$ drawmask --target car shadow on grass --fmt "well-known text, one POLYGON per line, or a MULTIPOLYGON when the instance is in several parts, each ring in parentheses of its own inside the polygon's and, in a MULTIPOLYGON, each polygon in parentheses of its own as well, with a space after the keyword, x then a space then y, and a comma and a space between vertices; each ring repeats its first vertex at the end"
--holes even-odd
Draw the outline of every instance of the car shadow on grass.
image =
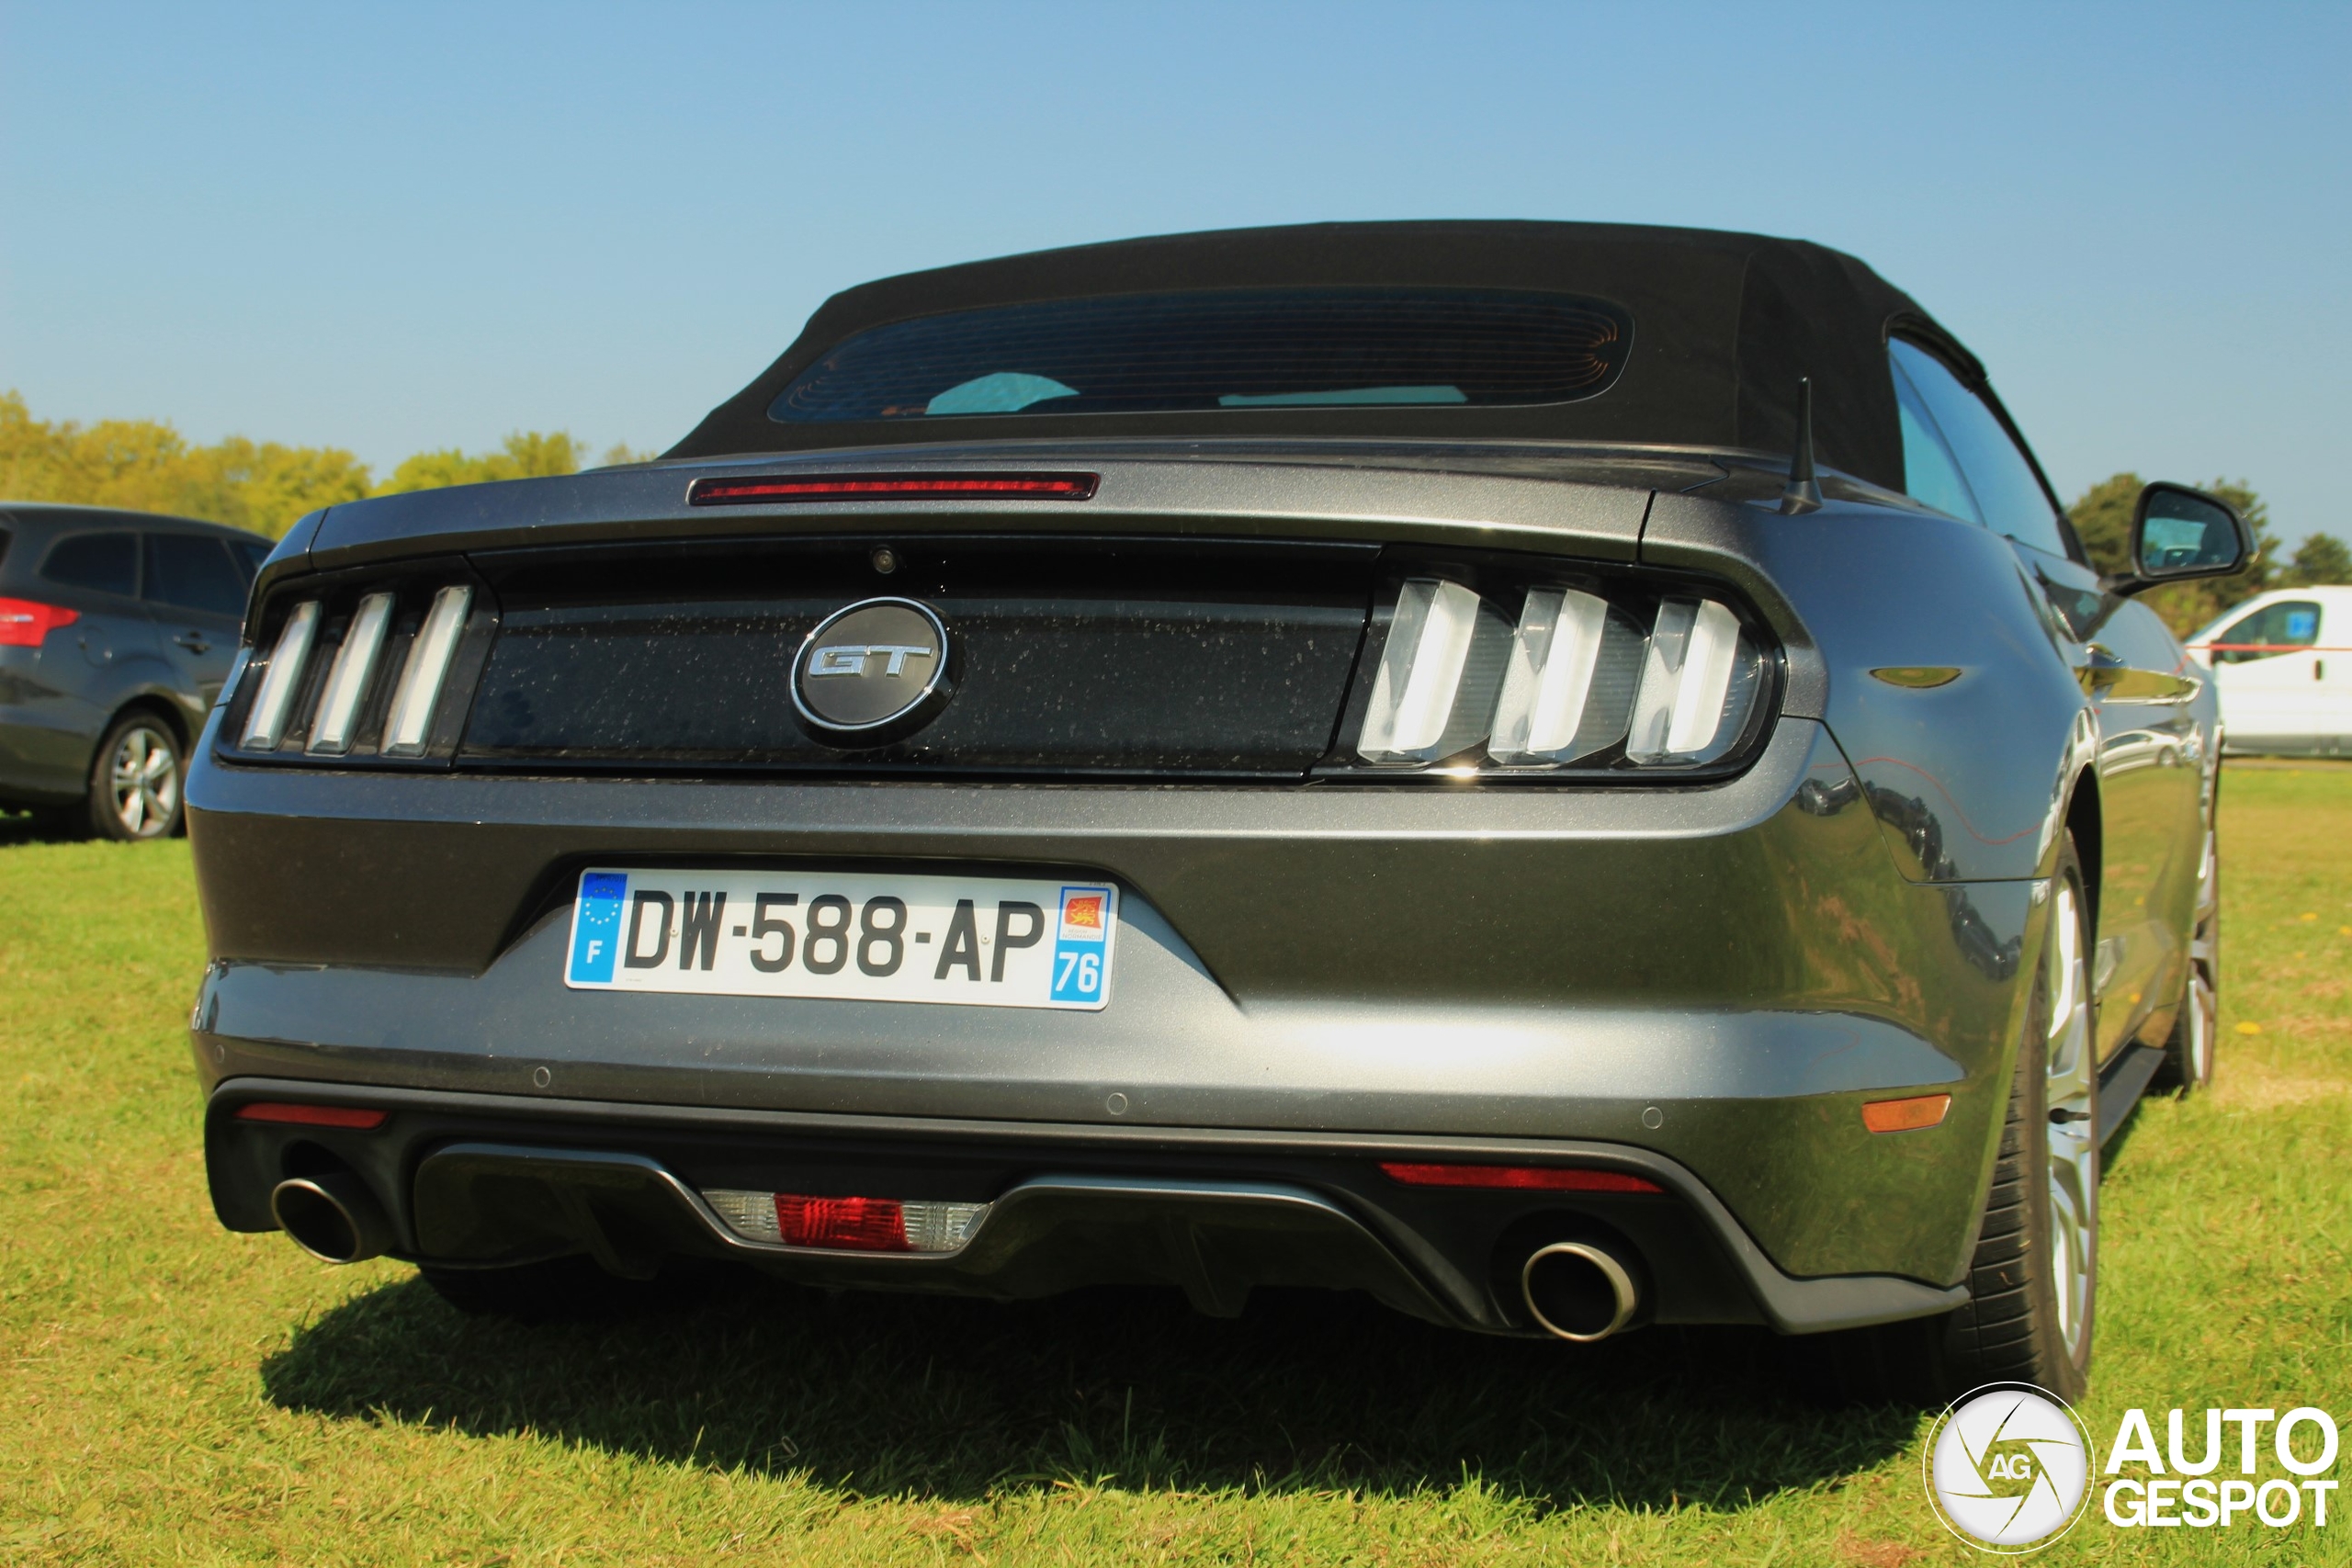
POLYGON ((261 1369, 266 1394, 280 1406, 334 1417, 412 1421, 485 1436, 532 1432, 646 1458, 807 1477, 853 1493, 966 1501, 1071 1480, 1144 1487, 1354 1490, 1389 1495, 1476 1481, 1545 1509, 1588 1504, 1736 1507, 1784 1490, 1811 1488, 1878 1464, 1911 1440, 1917 1415, 1891 1409, 1829 1413, 1806 1404, 1781 1371, 1770 1335, 1757 1330, 1647 1329, 1595 1348, 1493 1339, 1422 1325, 1354 1294, 1261 1291, 1238 1322, 1196 1317, 1175 1292, 1101 1289, 1024 1304, 889 1294, 832 1294, 752 1278, 697 1281, 695 1302, 596 1319, 532 1325, 459 1315, 414 1278, 361 1295, 307 1325, 261 1369))

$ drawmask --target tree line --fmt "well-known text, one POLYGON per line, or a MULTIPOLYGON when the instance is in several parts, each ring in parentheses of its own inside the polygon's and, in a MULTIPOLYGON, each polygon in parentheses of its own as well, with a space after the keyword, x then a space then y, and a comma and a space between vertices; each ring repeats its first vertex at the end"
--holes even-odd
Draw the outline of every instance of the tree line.
MULTIPOLYGON (((469 454, 455 448, 419 452, 401 461, 380 481, 351 451, 329 446, 292 446, 232 435, 208 446, 190 442, 167 422, 109 419, 91 423, 36 420, 21 393, 0 393, 0 500, 100 505, 208 519, 277 538, 309 511, 372 496, 492 480, 570 474, 588 465, 589 450, 570 433, 516 432, 490 452, 469 454)), ((643 460, 654 455, 616 445, 601 455, 603 465, 643 460)))
MULTIPOLYGON (((569 433, 516 432, 496 450, 470 455, 455 448, 422 452, 406 458, 380 481, 350 451, 333 447, 299 447, 232 435, 209 446, 190 443, 166 422, 111 419, 89 424, 36 420, 20 393, 0 393, 0 499, 105 505, 210 519, 276 537, 311 510, 377 495, 483 481, 573 473, 586 465, 587 449, 569 433)), ((2239 577, 2186 583, 2154 591, 2145 599, 2180 634, 2195 630, 2233 605, 2271 588, 2352 581, 2352 548, 2332 533, 2312 533, 2282 561, 2264 501, 2242 479, 2205 486, 2238 508, 2255 529, 2261 551, 2252 570, 2239 577)), ((2143 481, 2136 474, 2120 473, 2091 486, 2067 509, 2094 565, 2103 572, 2120 572, 2128 564, 2128 536, 2133 502, 2143 481)), ((600 457, 603 465, 643 460, 654 455, 615 445, 600 457)))

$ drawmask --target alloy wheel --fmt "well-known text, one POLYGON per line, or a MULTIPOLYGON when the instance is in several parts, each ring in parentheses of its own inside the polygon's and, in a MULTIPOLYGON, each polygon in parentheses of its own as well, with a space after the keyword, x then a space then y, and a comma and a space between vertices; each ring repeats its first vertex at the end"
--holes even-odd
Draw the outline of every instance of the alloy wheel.
POLYGON ((176 750, 167 737, 149 726, 136 725, 122 732, 109 761, 108 776, 111 807, 126 836, 132 838, 153 838, 169 831, 176 818, 180 787, 176 750))
POLYGON ((2071 879, 2061 878, 2055 891, 2052 939, 2045 946, 2050 1009, 2045 1054, 2051 1264, 2060 1330, 2069 1354, 2079 1355, 2087 1323, 2096 1241, 2098 1147, 2096 1111, 2097 1081, 2088 964, 2083 936, 2079 891, 2071 879))

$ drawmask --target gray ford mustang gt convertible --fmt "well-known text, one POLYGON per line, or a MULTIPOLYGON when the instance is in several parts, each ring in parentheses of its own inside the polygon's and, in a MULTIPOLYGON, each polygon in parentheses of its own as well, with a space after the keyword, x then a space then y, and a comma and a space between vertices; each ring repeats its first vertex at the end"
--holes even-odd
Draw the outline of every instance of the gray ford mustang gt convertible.
POLYGON ((390 1253, 466 1308, 519 1311, 559 1281, 729 1258, 815 1284, 1024 1298, 1101 1282, 1160 1282, 1226 1315, 1257 1285, 1345 1288, 1458 1328, 1591 1341, 1646 1324, 1757 1324, 1807 1341, 1851 1386, 1923 1397, 2002 1377, 2077 1393, 2092 1342, 2100 1144, 2151 1082, 2192 1089, 2211 1072, 2217 928, 2215 698, 2138 590, 2243 567, 2252 537, 2222 502, 2174 485, 2143 496, 2129 576, 2097 574, 1976 359, 1905 296, 1838 252, 1757 235, 1571 223, 1324 225, 1158 238, 1037 254, 881 280, 829 300, 793 347, 656 463, 339 504, 298 524, 258 575, 238 667, 199 746, 186 794, 212 957, 192 1020, 218 1216, 338 1261, 390 1253))

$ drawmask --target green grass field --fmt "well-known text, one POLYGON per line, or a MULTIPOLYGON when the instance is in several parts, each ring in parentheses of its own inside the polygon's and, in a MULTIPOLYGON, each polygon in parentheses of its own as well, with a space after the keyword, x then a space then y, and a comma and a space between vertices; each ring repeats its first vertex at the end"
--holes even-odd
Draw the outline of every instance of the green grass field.
MULTIPOLYGON (((184 1028, 202 955, 186 847, 42 843, 0 824, 0 1562, 601 1563, 1902 1563, 1982 1561, 1937 1525, 1919 1490, 1921 1416, 1823 1412, 1795 1397, 1759 1334, 1652 1331, 1589 1349, 1488 1341, 1428 1328, 1346 1296, 1262 1294, 1238 1324, 1192 1318, 1173 1293, 1102 1292, 1024 1307, 743 1286, 691 1307, 538 1328, 460 1318, 398 1263, 320 1267, 277 1236, 228 1235, 209 1213, 184 1028)), ((2224 1405, 2352 1407, 2352 768, 2232 767, 2224 790, 2225 966, 2221 1086, 2197 1100, 2147 1102, 2111 1154, 2095 1382, 2084 1413, 2103 1449, 2122 1408, 2224 1405)), ((2352 1562, 2352 1519, 2327 1529, 2117 1531, 2094 1516, 2036 1561, 2352 1562)))

